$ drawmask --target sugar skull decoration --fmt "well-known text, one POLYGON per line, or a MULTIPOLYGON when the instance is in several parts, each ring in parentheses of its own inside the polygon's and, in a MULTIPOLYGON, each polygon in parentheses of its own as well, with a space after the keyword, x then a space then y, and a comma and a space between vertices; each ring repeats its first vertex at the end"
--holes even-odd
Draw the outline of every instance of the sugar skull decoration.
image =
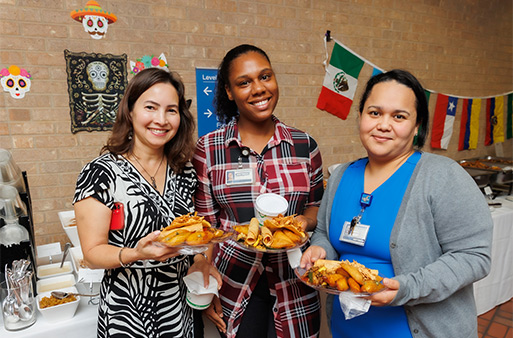
POLYGON ((117 17, 113 14, 102 9, 97 1, 92 0, 87 2, 85 8, 72 11, 70 14, 73 19, 82 23, 85 30, 94 39, 100 39, 104 37, 107 32, 108 25, 113 23, 117 21, 117 17))
POLYGON ((16 99, 20 99, 24 98, 25 94, 30 90, 31 84, 31 75, 24 69, 14 65, 12 65, 7 68, 2 68, 0 71, 0 81, 4 91, 9 92, 12 97, 16 99))
POLYGON ((97 91, 104 91, 106 87, 108 81, 109 71, 108 66, 104 63, 100 61, 95 61, 88 64, 86 71, 89 80, 92 84, 93 88, 97 91))
POLYGON ((159 57, 152 56, 146 55, 141 58, 137 59, 136 58, 136 62, 130 60, 130 70, 131 74, 135 74, 146 68, 156 67, 168 70, 167 60, 164 54, 165 53, 161 53, 159 57))

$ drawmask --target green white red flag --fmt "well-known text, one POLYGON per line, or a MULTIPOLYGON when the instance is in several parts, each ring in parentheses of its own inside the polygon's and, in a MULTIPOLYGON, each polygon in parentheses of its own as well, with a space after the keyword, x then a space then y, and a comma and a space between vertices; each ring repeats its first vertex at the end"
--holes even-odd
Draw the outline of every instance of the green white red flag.
POLYGON ((328 112, 345 120, 350 111, 357 85, 357 80, 364 63, 362 59, 335 41, 329 64, 327 68, 322 88, 317 103, 317 108, 328 112))

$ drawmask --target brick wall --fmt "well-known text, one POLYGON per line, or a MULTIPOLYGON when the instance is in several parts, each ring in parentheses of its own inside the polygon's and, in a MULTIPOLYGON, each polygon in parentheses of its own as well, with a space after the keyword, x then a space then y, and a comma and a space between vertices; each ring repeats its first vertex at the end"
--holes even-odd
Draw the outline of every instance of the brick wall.
MULTIPOLYGON (((311 133, 319 143, 326 168, 332 164, 357 158, 364 155, 357 133, 355 107, 345 122, 315 108, 324 75, 322 62, 325 56, 323 37, 327 29, 331 30, 332 36, 383 69, 404 68, 413 72, 427 88, 447 94, 466 96, 486 96, 512 91, 512 1, 496 0, 260 0, 255 1, 189 0, 157 0, 147 1, 99 0, 101 7, 117 15, 118 21, 110 26, 105 40, 93 40, 84 31, 81 25, 70 18, 70 11, 84 7, 86 0, 0 0, 0 68, 14 64, 27 69, 32 75, 32 90, 21 100, 12 99, 8 93, 0 93, 0 147, 10 150, 21 169, 28 172, 38 244, 67 240, 58 220, 57 212, 70 209, 76 178, 82 166, 97 155, 107 136, 106 132, 82 132, 71 135, 65 64, 63 50, 119 54, 126 53, 131 60, 145 55, 165 53, 170 67, 181 74, 186 84, 187 96, 193 99, 192 111, 196 114, 195 67, 216 67, 227 50, 239 43, 254 43, 268 52, 278 77, 281 95, 276 114, 283 121, 311 133)), ((459 115, 455 119, 455 134, 447 151, 432 151, 456 159, 487 155, 513 156, 512 139, 498 146, 484 147, 484 111, 482 111, 478 150, 458 152, 459 115)), ((373 70, 365 65, 361 75, 361 81, 367 80, 373 70)), ((435 106, 431 99, 431 112, 435 106)))

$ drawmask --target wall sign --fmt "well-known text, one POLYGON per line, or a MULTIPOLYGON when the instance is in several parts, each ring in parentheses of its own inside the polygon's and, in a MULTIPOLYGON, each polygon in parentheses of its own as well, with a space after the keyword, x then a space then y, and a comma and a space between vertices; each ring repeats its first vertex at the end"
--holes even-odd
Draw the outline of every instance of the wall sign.
POLYGON ((215 114, 213 102, 217 80, 217 69, 201 68, 196 68, 197 111, 198 131, 198 138, 221 127, 222 123, 218 121, 217 117, 215 114))

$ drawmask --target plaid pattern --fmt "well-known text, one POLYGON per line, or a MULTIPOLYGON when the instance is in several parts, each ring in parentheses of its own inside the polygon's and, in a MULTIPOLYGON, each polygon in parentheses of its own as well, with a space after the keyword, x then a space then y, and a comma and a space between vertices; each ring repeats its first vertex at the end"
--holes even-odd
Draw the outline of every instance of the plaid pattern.
MULTIPOLYGON (((323 180, 321 156, 315 140, 305 133, 285 125, 273 116, 275 124, 275 133, 260 155, 252 150, 247 158, 242 155, 242 147, 236 121, 206 135, 199 139, 193 161, 198 176, 199 186, 195 196, 196 211, 214 225, 225 230, 231 229, 232 225, 246 223, 255 215, 254 202, 257 196, 263 193, 272 192, 284 196, 289 202, 288 214, 301 214, 306 207, 319 206, 323 192, 323 180), (239 158, 245 168, 252 168, 257 176, 254 185, 236 186, 226 186, 225 181, 226 170, 236 169, 239 165, 239 158)), ((231 241, 219 245, 214 255, 214 261, 223 277, 223 286, 220 292, 224 317, 227 322, 227 337, 235 337, 244 311, 249 301, 250 296, 262 273, 266 272, 271 294, 276 297, 277 301, 274 307, 277 337, 317 337, 320 327, 320 304, 317 292, 301 283, 290 267, 286 253, 269 254, 255 253, 242 250, 231 241)))

